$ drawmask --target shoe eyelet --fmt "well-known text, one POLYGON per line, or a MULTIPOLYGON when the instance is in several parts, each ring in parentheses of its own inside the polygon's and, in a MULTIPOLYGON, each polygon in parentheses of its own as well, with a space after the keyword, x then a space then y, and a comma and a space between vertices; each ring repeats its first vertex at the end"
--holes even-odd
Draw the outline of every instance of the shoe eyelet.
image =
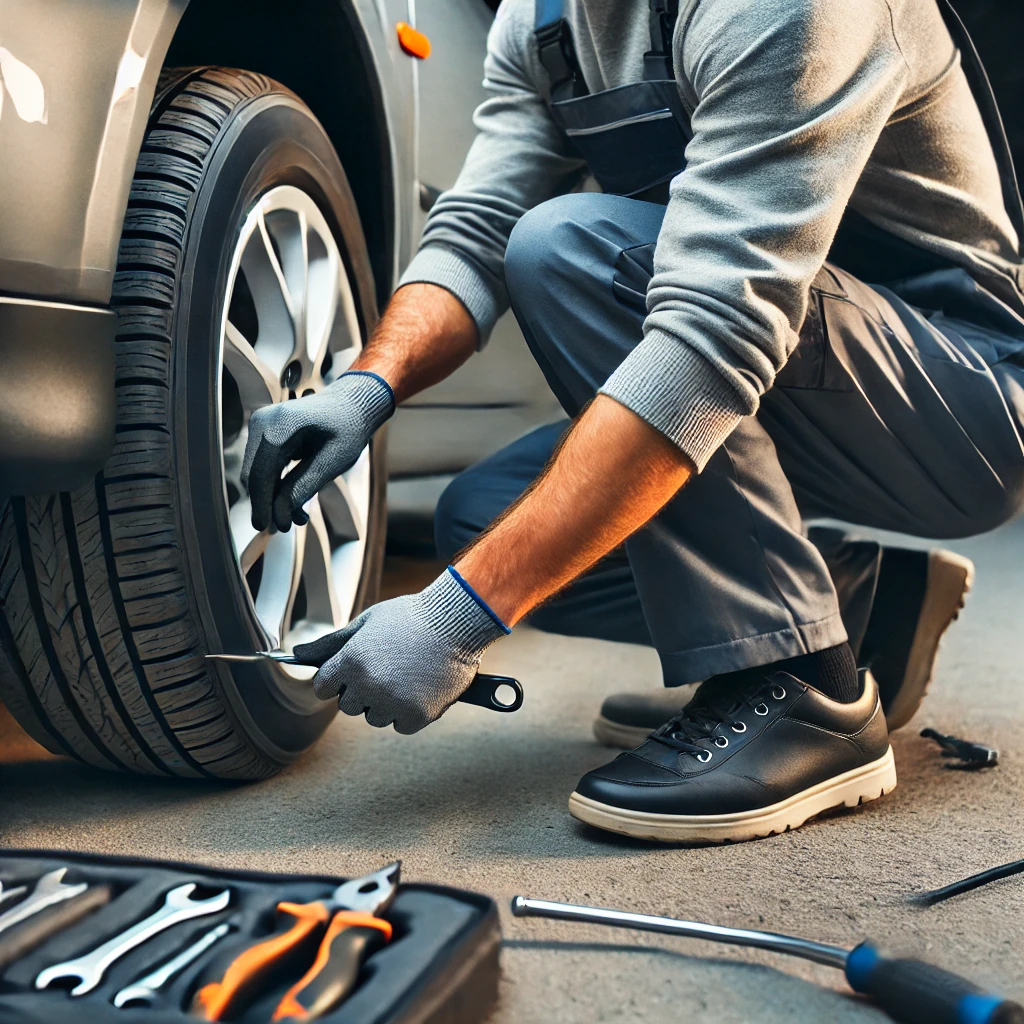
POLYGON ((734 732, 738 734, 744 734, 747 730, 747 725, 743 722, 738 721, 731 724, 730 727, 734 732))
POLYGON ((723 736, 719 736, 714 739, 715 745, 721 748, 725 748, 729 746, 729 739, 723 736))
POLYGON ((767 715, 769 713, 769 709, 767 705, 762 702, 755 706, 754 710, 755 714, 762 717, 767 715))
POLYGON ((771 694, 772 698, 776 700, 782 700, 786 697, 787 693, 786 689, 782 686, 777 684, 772 687, 771 694))
POLYGON ((702 756, 702 754, 695 755, 697 760, 701 763, 708 763, 712 759, 713 755, 711 751, 704 751, 703 754, 707 756, 702 756))

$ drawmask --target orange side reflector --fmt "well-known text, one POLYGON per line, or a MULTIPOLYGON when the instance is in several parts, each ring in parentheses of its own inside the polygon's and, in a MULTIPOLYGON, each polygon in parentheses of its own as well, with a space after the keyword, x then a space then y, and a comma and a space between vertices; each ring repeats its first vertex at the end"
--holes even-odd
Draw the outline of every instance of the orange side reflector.
POLYGON ((427 36, 406 23, 400 21, 396 27, 400 46, 405 53, 419 59, 425 59, 431 55, 431 43, 427 36))

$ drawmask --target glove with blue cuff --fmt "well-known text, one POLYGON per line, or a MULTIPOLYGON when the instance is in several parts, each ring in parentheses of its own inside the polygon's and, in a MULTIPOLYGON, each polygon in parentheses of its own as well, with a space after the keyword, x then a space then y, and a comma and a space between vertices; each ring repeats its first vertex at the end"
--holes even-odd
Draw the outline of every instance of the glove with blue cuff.
POLYGON ((378 428, 394 413, 395 403, 392 387, 382 378, 366 371, 347 371, 320 393, 258 409, 252 416, 240 480, 251 496, 253 528, 264 531, 272 520, 280 532, 287 532, 293 522, 303 526, 309 519, 302 506, 328 482, 351 468, 378 428), (281 479, 284 468, 296 459, 299 463, 281 479))
POLYGON ((342 629, 312 642, 294 647, 299 660, 322 664, 312 683, 317 696, 324 700, 338 697, 340 711, 353 716, 364 714, 368 723, 381 728, 393 723, 397 732, 411 735, 440 717, 472 683, 483 653, 494 641, 511 632, 454 569, 450 567, 421 593, 398 597, 371 607, 342 629))

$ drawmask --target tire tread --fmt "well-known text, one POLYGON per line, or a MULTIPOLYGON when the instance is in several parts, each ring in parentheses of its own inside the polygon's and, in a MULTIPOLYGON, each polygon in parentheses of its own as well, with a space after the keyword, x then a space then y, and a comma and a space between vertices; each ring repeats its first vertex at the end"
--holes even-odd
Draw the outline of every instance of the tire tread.
POLYGON ((216 68, 163 71, 149 129, 139 157, 117 262, 111 306, 117 311, 116 360, 117 434, 114 452, 95 484, 59 496, 7 500, 0 514, 0 696, 33 738, 54 753, 69 755, 96 767, 162 775, 252 780, 265 777, 280 769, 250 746, 229 712, 216 680, 206 669, 188 602, 188 582, 178 536, 170 412, 172 317, 190 209, 217 137, 234 109, 245 100, 281 88, 263 75, 216 68))

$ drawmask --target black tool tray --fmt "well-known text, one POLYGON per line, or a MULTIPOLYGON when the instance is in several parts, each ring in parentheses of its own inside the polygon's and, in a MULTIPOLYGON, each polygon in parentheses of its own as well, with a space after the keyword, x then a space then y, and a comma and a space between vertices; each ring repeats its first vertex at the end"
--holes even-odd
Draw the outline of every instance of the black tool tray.
MULTIPOLYGON (((67 853, 0 850, 0 879, 5 889, 27 884, 29 893, 39 876, 66 865, 65 882, 113 887, 111 901, 0 967, 0 1024, 52 1024, 65 1020, 80 1024, 182 1024, 196 1021, 187 1008, 208 962, 233 947, 238 951, 279 929, 276 911, 278 901, 307 902, 327 897, 345 878, 222 870, 181 863, 67 853), (43 968, 83 955, 160 908, 167 891, 187 881, 200 885, 193 898, 208 897, 229 887, 233 897, 225 910, 176 924, 126 954, 108 969, 101 984, 89 993, 71 998, 68 986, 36 991, 34 981, 43 968), (163 986, 152 1006, 116 1008, 111 1001, 121 989, 153 971, 227 919, 238 926, 163 986)), ((468 1024, 485 1019, 497 997, 500 931, 496 907, 488 896, 427 884, 401 884, 387 916, 394 929, 392 941, 368 960, 351 998, 321 1020, 337 1024, 468 1024)), ((279 999, 297 978, 285 979, 235 1019, 245 1024, 268 1023, 279 999)), ((18 949, 18 932, 59 909, 57 905, 0 934, 0 959, 18 949)), ((13 899, 0 903, 0 914, 16 905, 13 899)), ((367 872, 384 866, 368 863, 367 872)))

